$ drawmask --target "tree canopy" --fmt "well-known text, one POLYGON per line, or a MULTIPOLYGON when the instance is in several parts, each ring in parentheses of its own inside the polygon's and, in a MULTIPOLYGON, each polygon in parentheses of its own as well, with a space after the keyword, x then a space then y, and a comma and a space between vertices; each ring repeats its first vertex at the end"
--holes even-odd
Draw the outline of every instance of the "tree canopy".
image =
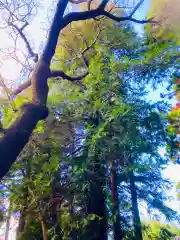
MULTIPOLYGON (((147 206, 147 213, 155 218, 163 215, 167 221, 179 221, 179 213, 166 204, 170 199, 167 193, 172 186, 171 180, 164 178, 163 171, 171 161, 178 164, 179 104, 172 108, 167 100, 176 95, 178 102, 179 58, 179 46, 173 34, 166 39, 152 34, 152 26, 158 26, 158 31, 165 31, 155 14, 153 9, 157 9, 157 15, 161 16, 163 3, 156 4, 153 0, 148 19, 135 19, 134 16, 145 1, 112 2, 104 0, 95 2, 91 1, 58 0, 44 46, 37 54, 28 38, 27 29, 38 3, 33 1, 0 1, 0 11, 7 13, 2 22, 3 26, 21 40, 25 47, 27 55, 22 58, 22 70, 25 74, 23 83, 12 90, 1 76, 1 85, 7 97, 1 99, 1 112, 0 167, 1 186, 0 191, 2 202, 0 212, 1 220, 6 222, 6 238, 8 238, 9 224, 11 216, 18 218, 17 239, 107 240, 110 236, 113 240, 130 239, 170 239, 179 234, 178 228, 153 221, 149 223, 143 221, 141 213, 141 202, 147 206), (148 96, 152 89, 160 90, 163 84, 163 88, 160 100, 149 101, 148 96), (133 24, 145 24, 145 33, 141 37, 135 30, 133 24), (160 154, 160 148, 166 149, 166 155, 160 154), (9 208, 5 202, 9 201, 9 208)), ((19 54, 11 56, 18 61, 19 54)), ((15 50, 17 54, 17 45, 15 45, 15 50)))

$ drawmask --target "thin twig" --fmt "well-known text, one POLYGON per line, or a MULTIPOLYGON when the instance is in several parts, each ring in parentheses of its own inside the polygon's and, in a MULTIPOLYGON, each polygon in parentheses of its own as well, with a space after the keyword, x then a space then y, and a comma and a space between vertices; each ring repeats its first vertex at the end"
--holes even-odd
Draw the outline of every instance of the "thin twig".
POLYGON ((1 85, 3 88, 7 97, 9 102, 11 106, 13 111, 15 112, 18 110, 16 110, 14 102, 11 96, 8 92, 8 89, 5 83, 4 82, 4 81, 1 75, 0 76, 0 81, 1 85))
POLYGON ((30 45, 30 44, 27 38, 23 32, 23 30, 25 27, 26 26, 29 24, 25 23, 22 28, 17 27, 15 24, 11 23, 9 23, 9 26, 13 27, 19 34, 24 42, 30 55, 33 59, 36 64, 38 61, 38 54, 34 53, 31 46, 30 45))

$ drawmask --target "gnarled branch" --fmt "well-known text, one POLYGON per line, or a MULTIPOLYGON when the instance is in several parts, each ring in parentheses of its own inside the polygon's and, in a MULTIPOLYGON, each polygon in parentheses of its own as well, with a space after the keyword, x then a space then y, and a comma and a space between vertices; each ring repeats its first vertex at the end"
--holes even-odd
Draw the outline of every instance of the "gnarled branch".
MULTIPOLYGON (((54 46, 56 45, 59 33, 59 31, 65 27, 65 26, 74 21, 85 20, 97 17, 102 15, 107 17, 113 20, 118 22, 125 21, 130 21, 138 23, 143 24, 151 22, 151 23, 155 23, 157 22, 152 19, 142 20, 138 20, 131 17, 140 6, 142 3, 142 1, 139 2, 133 10, 131 14, 127 17, 118 17, 104 10, 108 2, 108 0, 103 0, 97 9, 81 12, 75 12, 68 14, 63 18, 61 19, 61 23, 58 24, 56 21, 52 27, 58 29, 54 32, 56 32, 56 36, 51 37, 53 36, 50 33, 51 39, 51 41, 49 38, 42 57, 49 59, 51 54, 52 57, 54 54, 55 48, 54 46), (46 53, 47 49, 49 49, 50 50, 46 53)), ((18 94, 31 85, 31 81, 30 80, 25 83, 21 85, 11 94, 16 95, 18 94)), ((87 46, 87 48, 83 50, 81 54, 86 66, 88 66, 88 62, 86 60, 84 56, 84 53, 90 49, 95 43, 100 34, 100 33, 103 30, 99 31, 96 38, 90 46, 87 46)), ((27 46, 32 54, 33 55, 34 54, 25 36, 21 30, 15 26, 14 26, 25 41, 26 43, 27 41, 27 46)), ((67 0, 62 0, 63 10, 67 4, 67 0)), ((58 5, 57 9, 56 14, 58 13, 59 5, 58 5)), ((73 79, 70 76, 69 79, 73 79)), ((58 71, 61 72, 62 74, 62 71, 58 71)), ((69 78, 64 78, 67 79, 69 78)))
POLYGON ((64 18, 64 25, 63 27, 67 26, 70 23, 74 21, 86 20, 98 17, 99 16, 105 16, 113 20, 118 22, 127 21, 131 21, 137 23, 143 24, 148 23, 158 23, 152 19, 154 18, 152 18, 145 20, 140 20, 133 18, 132 17, 132 16, 137 10, 140 6, 142 4, 137 4, 139 5, 135 7, 130 15, 126 17, 118 17, 114 15, 109 12, 105 11, 105 7, 109 1, 105 0, 99 5, 100 6, 96 9, 82 12, 75 12, 67 14, 64 18))
MULTIPOLYGON (((68 75, 62 71, 58 70, 52 70, 49 77, 56 78, 56 77, 60 77, 66 80, 73 81, 77 81, 81 80, 87 76, 89 72, 88 71, 84 74, 80 76, 74 77, 72 77, 68 75)), ((11 93, 11 96, 20 94, 21 92, 31 86, 31 81, 29 78, 29 80, 22 84, 16 89, 11 93)))

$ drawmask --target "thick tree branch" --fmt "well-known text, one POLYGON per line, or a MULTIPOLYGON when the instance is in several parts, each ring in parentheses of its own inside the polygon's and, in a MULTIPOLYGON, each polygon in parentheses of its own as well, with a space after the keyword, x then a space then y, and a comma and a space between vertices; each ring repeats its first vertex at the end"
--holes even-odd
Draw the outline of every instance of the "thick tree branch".
POLYGON ((74 4, 78 4, 86 2, 86 0, 69 0, 69 2, 74 4))
POLYGON ((102 15, 103 12, 98 8, 99 9, 94 9, 89 11, 77 12, 70 13, 65 16, 64 19, 63 23, 64 23, 63 27, 64 27, 71 23, 72 22, 76 21, 85 20, 91 19, 96 17, 102 15))
MULTIPOLYGON (((73 81, 77 81, 81 80, 87 76, 89 72, 88 71, 84 74, 80 76, 74 77, 72 77, 63 72, 63 71, 54 70, 52 71, 51 72, 49 77, 60 77, 66 80, 73 81)), ((31 80, 29 80, 27 81, 19 86, 19 87, 12 92, 11 95, 12 96, 14 95, 15 96, 19 94, 24 90, 31 86, 31 80)))
POLYGON ((63 71, 62 71, 55 70, 51 71, 51 77, 56 78, 56 77, 60 77, 67 80, 72 81, 77 81, 81 80, 86 77, 89 73, 90 72, 87 72, 84 74, 80 76, 74 77, 72 77, 63 72, 63 71))
POLYGON ((48 64, 50 64, 51 60, 55 53, 56 46, 58 41, 60 31, 64 28, 64 23, 63 18, 64 12, 68 4, 68 0, 60 0, 57 5, 56 11, 55 14, 50 30, 46 45, 45 46, 43 53, 41 57, 41 60, 48 64))
POLYGON ((129 16, 125 17, 118 17, 106 11, 97 9, 95 10, 80 12, 76 12, 68 14, 64 17, 64 26, 65 26, 74 21, 77 21, 91 19, 101 15, 105 16, 113 20, 118 22, 125 21, 131 21, 137 23, 143 24, 148 23, 158 23, 152 19, 154 18, 152 18, 145 20, 138 20, 133 18, 129 16))
POLYGON ((102 0, 102 1, 98 8, 96 9, 80 12, 75 12, 67 14, 63 19, 64 20, 63 23, 63 28, 69 24, 70 23, 74 21, 86 20, 97 17, 98 16, 103 15, 104 10, 109 0, 102 0))
MULTIPOLYGON (((151 18, 146 20, 139 20, 131 17, 134 14, 138 7, 136 6, 135 8, 129 16, 125 17, 118 17, 104 10, 105 7, 108 2, 107 0, 106 1, 102 1, 102 2, 97 9, 94 9, 89 11, 79 12, 75 12, 67 14, 64 18, 64 25, 63 27, 67 26, 70 23, 74 21, 86 20, 98 17, 99 16, 105 16, 113 20, 118 22, 125 21, 131 21, 137 23, 143 24, 148 23, 158 23, 151 18)), ((139 7, 142 4, 138 4, 139 7)))

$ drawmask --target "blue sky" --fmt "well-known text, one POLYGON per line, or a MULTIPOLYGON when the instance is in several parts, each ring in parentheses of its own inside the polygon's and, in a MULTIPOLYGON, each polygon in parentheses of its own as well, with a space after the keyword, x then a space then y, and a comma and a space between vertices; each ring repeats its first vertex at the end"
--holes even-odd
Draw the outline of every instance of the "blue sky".
MULTIPOLYGON (((145 19, 149 8, 150 8, 150 0, 145 0, 143 4, 141 6, 136 12, 134 16, 136 18, 140 20, 143 19, 141 20, 145 19)), ((139 32, 139 34, 143 34, 144 25, 140 24, 134 24, 134 26, 137 32, 139 32)))

